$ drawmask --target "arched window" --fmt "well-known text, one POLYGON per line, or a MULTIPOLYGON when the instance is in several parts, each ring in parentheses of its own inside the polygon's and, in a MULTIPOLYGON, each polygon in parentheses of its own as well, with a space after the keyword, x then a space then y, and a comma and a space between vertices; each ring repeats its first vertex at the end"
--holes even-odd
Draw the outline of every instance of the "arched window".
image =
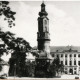
POLYGON ((45 20, 45 26, 47 24, 47 20, 45 20))
POLYGON ((47 26, 45 26, 45 32, 47 32, 47 26))

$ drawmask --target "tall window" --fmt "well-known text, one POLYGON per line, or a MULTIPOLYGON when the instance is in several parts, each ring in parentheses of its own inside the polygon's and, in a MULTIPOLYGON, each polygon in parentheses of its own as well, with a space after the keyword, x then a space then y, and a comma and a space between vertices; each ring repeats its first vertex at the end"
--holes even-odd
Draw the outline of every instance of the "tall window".
POLYGON ((47 26, 45 26, 45 30, 47 33, 47 26))
POLYGON ((78 57, 80 57, 80 54, 78 54, 78 57))
POLYGON ((72 57, 71 53, 70 56, 71 57, 72 57))
POLYGON ((45 24, 46 26, 47 22, 45 19, 45 24))
POLYGON ((52 54, 52 58, 53 57, 56 55, 52 54))
POLYGON ((67 59, 65 62, 65 65, 67 65, 67 59))
POLYGON ((61 64, 63 64, 63 61, 61 61, 61 64))
POLYGON ((72 65, 72 61, 71 60, 69 64, 72 65))
POLYGON ((61 57, 63 57, 63 54, 61 54, 61 57))
POLYGON ((65 54, 65 57, 67 57, 67 54, 65 54))
POLYGON ((76 68, 73 69, 76 70, 76 68))
POLYGON ((74 57, 76 57, 76 54, 74 54, 74 57))
POLYGON ((74 62, 74 65, 76 65, 76 59, 74 62))
POLYGON ((74 71, 74 74, 76 74, 76 71, 74 71))
POLYGON ((80 66, 80 61, 78 61, 78 65, 80 66))
POLYGON ((59 57, 58 53, 57 56, 58 57, 59 57))

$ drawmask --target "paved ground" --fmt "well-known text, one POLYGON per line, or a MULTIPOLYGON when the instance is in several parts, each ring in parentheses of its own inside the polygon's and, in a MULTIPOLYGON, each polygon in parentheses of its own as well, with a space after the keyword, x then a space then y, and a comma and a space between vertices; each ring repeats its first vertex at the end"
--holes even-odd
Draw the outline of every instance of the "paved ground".
POLYGON ((75 77, 79 77, 80 79, 80 75, 63 75, 62 74, 61 79, 75 79, 75 77))
MULTIPOLYGON (((62 75, 61 78, 49 78, 50 79, 48 80, 57 79, 75 79, 75 77, 79 77, 80 80, 80 75, 62 75)), ((24 77, 18 78, 20 77, 8 77, 8 79, 26 79, 31 80, 31 79, 35 80, 39 79, 44 80, 49 79, 47 78, 36 78, 24 77)))

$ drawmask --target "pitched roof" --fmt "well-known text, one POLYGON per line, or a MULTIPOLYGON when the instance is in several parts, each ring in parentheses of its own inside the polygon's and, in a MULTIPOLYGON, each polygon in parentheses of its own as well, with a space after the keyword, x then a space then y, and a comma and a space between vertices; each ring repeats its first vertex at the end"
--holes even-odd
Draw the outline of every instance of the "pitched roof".
MULTIPOLYGON (((72 52, 70 51, 76 52, 80 52, 80 46, 50 46, 50 52, 62 52, 67 51, 72 52)), ((37 49, 36 45, 34 48, 33 46, 33 49, 37 50, 37 49)))
POLYGON ((80 46, 51 46, 50 49, 51 52, 62 52, 67 51, 72 52, 70 51, 80 52, 80 46))

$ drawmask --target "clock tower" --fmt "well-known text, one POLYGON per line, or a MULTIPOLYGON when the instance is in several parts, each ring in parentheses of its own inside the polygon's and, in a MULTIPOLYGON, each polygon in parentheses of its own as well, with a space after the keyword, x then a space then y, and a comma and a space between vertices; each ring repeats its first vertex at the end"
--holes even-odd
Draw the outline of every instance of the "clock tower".
POLYGON ((44 2, 42 2, 41 7, 41 11, 39 12, 38 23, 38 28, 37 37, 38 45, 39 55, 36 59, 35 75, 35 77, 48 77, 49 72, 48 69, 50 62, 50 56, 51 58, 50 53, 50 39, 49 26, 49 20, 47 16, 48 14, 45 9, 46 4, 45 6, 44 2))
POLYGON ((45 9, 45 6, 44 1, 41 5, 41 11, 39 12, 38 23, 38 29, 37 36, 38 46, 38 50, 41 51, 40 55, 38 56, 42 57, 46 57, 49 58, 50 52, 50 39, 49 26, 49 20, 47 16, 48 14, 45 9), (43 53, 42 54, 42 52, 43 52, 43 53))

